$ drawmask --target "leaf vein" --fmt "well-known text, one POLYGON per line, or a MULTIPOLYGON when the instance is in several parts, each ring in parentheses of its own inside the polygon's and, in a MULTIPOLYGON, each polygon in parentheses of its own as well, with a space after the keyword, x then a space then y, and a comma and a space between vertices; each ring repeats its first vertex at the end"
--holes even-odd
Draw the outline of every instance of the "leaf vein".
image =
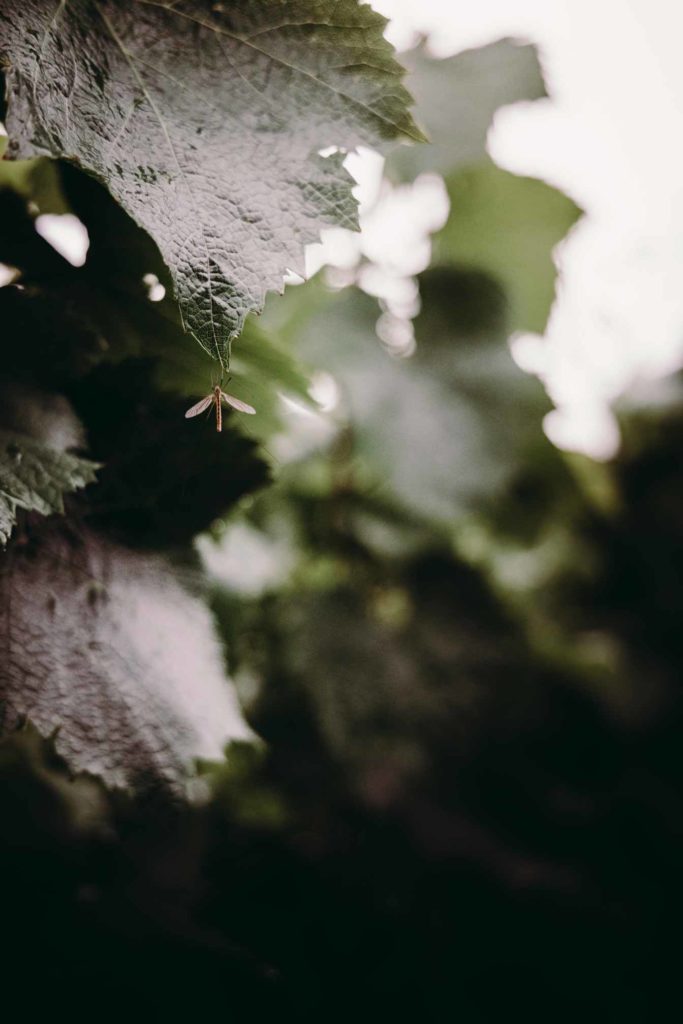
POLYGON ((148 89, 135 64, 136 57, 126 48, 108 17, 101 7, 97 7, 98 12, 110 35, 128 63, 138 83, 158 122, 185 187, 193 207, 202 236, 206 257, 207 286, 209 299, 211 332, 215 351, 222 368, 223 363, 217 336, 215 320, 213 314, 214 301, 211 267, 211 256, 204 226, 195 202, 194 194, 190 186, 185 172, 181 164, 167 126, 155 101, 148 89))
POLYGON ((135 0, 139 3, 167 10, 188 21, 216 34, 225 36, 252 49, 266 58, 287 68, 307 78, 345 100, 351 104, 362 109, 374 119, 383 123, 393 130, 398 130, 417 141, 422 141, 421 137, 417 132, 413 132, 406 128, 401 128, 394 122, 364 102, 333 86, 310 71, 275 55, 250 41, 250 38, 212 24, 202 19, 175 9, 167 4, 159 3, 155 0, 135 0))

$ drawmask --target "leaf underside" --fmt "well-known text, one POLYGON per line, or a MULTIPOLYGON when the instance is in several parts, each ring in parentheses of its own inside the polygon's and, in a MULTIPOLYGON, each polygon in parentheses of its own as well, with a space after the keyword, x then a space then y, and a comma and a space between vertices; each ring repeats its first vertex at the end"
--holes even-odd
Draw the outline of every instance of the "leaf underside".
POLYGON ((342 153, 360 144, 378 145, 400 136, 422 138, 408 112, 409 95, 401 84, 402 70, 382 36, 385 19, 355 0, 253 0, 221 5, 192 0, 167 5, 151 1, 73 0, 56 2, 0 0, 0 58, 6 67, 8 154, 15 158, 47 155, 69 159, 102 181, 128 213, 154 238, 170 271, 185 326, 208 352, 225 359, 249 312, 261 310, 266 290, 281 290, 285 269, 302 270, 303 245, 316 239, 323 225, 356 226, 356 206, 342 153), (323 159, 318 153, 330 145, 341 150, 323 159))

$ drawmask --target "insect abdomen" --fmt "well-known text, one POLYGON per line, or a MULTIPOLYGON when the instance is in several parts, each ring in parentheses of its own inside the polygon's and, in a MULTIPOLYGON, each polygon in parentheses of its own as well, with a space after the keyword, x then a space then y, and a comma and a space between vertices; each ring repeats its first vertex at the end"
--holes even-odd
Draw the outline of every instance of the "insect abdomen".
POLYGON ((214 387, 214 397, 216 409, 216 426, 217 432, 222 432, 222 416, 221 393, 220 387, 214 387))

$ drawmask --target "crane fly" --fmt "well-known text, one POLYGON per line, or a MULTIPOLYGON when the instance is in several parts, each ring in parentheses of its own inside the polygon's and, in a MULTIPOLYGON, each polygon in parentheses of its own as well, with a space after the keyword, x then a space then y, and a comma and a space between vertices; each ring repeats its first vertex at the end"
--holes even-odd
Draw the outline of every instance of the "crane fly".
POLYGON ((184 418, 191 418, 199 415, 214 405, 216 414, 216 428, 219 433, 222 429, 222 402, 241 412, 249 414, 255 414, 256 410, 250 405, 223 391, 219 384, 213 387, 211 393, 187 410, 184 418))

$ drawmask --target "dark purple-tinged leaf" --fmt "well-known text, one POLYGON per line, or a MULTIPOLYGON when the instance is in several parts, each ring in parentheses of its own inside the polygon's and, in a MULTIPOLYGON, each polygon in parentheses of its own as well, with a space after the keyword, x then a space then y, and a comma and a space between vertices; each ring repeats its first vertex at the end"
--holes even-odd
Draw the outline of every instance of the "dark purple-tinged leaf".
POLYGON ((223 668, 223 658, 206 604, 187 590, 164 558, 134 552, 89 532, 74 533, 60 527, 2 555, 0 581, 2 607, 11 611, 0 623, 0 722, 3 731, 12 731, 28 720, 45 736, 54 734, 55 749, 74 772, 86 772, 101 777, 108 786, 138 790, 165 790, 181 795, 194 758, 217 759, 229 739, 249 736, 223 668))

